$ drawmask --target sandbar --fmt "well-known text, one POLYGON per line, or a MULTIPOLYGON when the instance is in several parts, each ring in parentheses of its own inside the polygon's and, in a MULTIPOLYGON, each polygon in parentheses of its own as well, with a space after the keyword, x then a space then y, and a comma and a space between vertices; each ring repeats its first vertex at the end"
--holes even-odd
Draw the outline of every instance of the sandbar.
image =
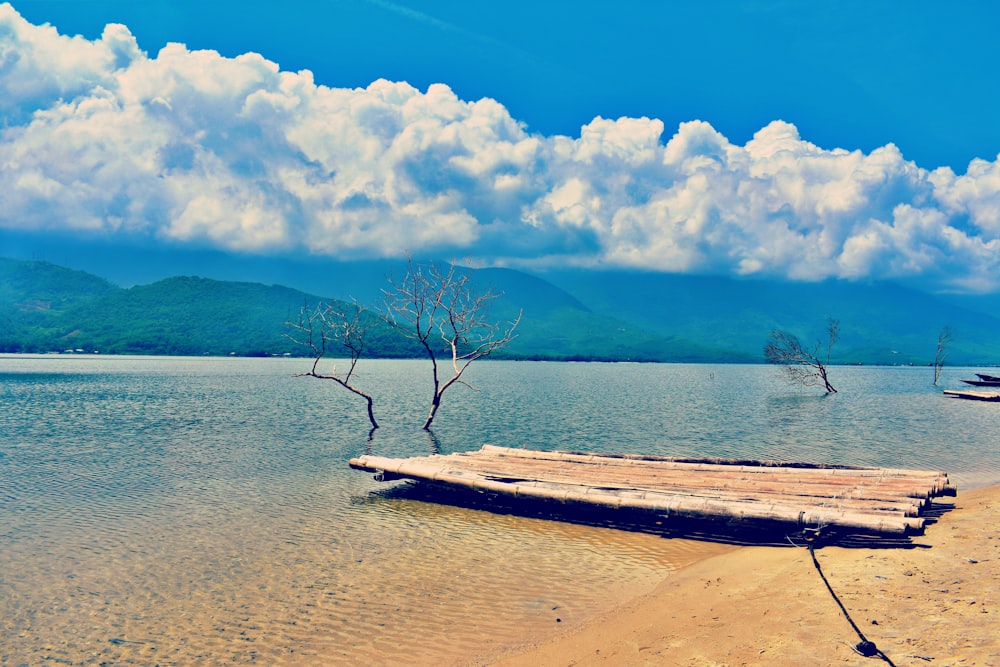
MULTIPOLYGON (((703 667, 751 665, 887 665, 877 657, 863 657, 856 649, 861 640, 821 579, 807 548, 747 546, 696 563, 672 574, 650 592, 579 626, 526 645, 506 647, 467 664, 512 667, 614 665, 687 665, 703 667)), ((827 546, 814 550, 822 571, 860 633, 897 666, 1000 666, 1000 486, 958 492, 954 505, 905 548, 855 548, 827 546)))

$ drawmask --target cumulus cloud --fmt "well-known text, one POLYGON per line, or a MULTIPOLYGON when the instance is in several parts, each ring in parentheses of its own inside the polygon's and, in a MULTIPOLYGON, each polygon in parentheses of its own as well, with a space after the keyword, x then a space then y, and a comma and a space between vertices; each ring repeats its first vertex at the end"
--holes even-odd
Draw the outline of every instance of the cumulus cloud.
POLYGON ((171 43, 153 56, 142 52, 126 26, 109 25, 97 41, 61 35, 53 27, 30 25, 7 3, 0 8, 0 226, 25 230, 70 229, 90 234, 143 236, 250 252, 304 252, 349 258, 438 253, 512 265, 572 264, 776 276, 800 280, 836 278, 915 278, 958 289, 996 289, 1000 270, 1000 163, 974 160, 963 175, 949 169, 923 170, 890 145, 869 152, 821 148, 802 138, 795 126, 776 119, 744 145, 735 145, 705 121, 685 122, 668 135, 661 120, 647 118, 593 119, 576 137, 532 135, 495 100, 464 101, 442 83, 421 91, 405 83, 380 80, 358 90, 317 85, 309 71, 288 72, 254 53, 232 58, 171 43))

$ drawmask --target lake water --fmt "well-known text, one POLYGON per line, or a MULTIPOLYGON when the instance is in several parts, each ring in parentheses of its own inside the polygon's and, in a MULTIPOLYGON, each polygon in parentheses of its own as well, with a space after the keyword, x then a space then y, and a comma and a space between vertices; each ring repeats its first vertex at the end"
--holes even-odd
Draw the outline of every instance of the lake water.
MULTIPOLYGON (((775 367, 741 366, 481 362, 467 374, 476 391, 457 386, 448 392, 431 436, 419 429, 429 404, 429 367, 422 361, 363 361, 358 384, 374 393, 381 427, 370 439, 362 401, 332 383, 293 376, 309 367, 305 360, 77 357, 0 357, 0 664, 148 665, 231 664, 464 664, 493 649, 576 624, 653 586, 677 568, 731 547, 423 502, 347 467, 348 458, 365 453, 404 456, 477 449, 484 443, 515 447, 812 461, 947 470, 960 489, 1000 482, 1000 405, 943 398, 929 368, 832 368, 831 376, 841 393, 831 396, 785 383, 775 367)), ((946 368, 942 387, 956 387, 972 370, 946 368)))

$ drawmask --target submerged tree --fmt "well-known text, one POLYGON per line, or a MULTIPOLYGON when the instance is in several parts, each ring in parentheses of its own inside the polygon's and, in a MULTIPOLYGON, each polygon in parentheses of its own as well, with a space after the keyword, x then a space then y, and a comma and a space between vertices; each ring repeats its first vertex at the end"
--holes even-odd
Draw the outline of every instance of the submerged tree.
POLYGON ((408 257, 407 273, 400 283, 390 281, 390 288, 384 291, 387 312, 390 320, 404 329, 404 333, 418 342, 432 364, 433 393, 429 413, 422 428, 428 431, 441 405, 443 394, 455 384, 469 385, 462 380, 463 373, 473 362, 488 356, 512 341, 521 316, 509 322, 499 323, 491 318, 490 309, 494 301, 502 295, 490 289, 481 292, 473 285, 471 272, 460 270, 452 262, 445 268, 435 263, 417 263, 408 257), (446 360, 450 360, 451 377, 442 377, 446 360))
POLYGON ((940 377, 945 361, 947 354, 947 349, 951 341, 952 335, 949 326, 945 325, 941 330, 938 337, 935 356, 933 364, 934 372, 933 384, 937 387, 940 377))
POLYGON ((804 347, 796 336, 788 332, 780 330, 772 331, 764 349, 765 360, 769 363, 782 365, 787 378, 791 381, 806 386, 822 386, 828 394, 837 392, 829 380, 827 371, 832 348, 839 338, 839 320, 830 319, 827 326, 827 339, 824 352, 824 343, 818 340, 812 349, 804 347))
POLYGON ((366 400, 368 417, 373 431, 379 427, 373 412, 373 397, 352 384, 357 364, 366 349, 366 336, 377 320, 375 316, 367 312, 358 304, 333 303, 319 305, 314 308, 303 306, 296 322, 286 322, 286 327, 292 331, 284 335, 293 341, 309 349, 313 357, 313 364, 309 371, 298 375, 333 381, 366 400), (327 354, 342 354, 346 352, 349 358, 348 367, 345 373, 339 375, 335 364, 329 374, 320 372, 319 365, 327 354))

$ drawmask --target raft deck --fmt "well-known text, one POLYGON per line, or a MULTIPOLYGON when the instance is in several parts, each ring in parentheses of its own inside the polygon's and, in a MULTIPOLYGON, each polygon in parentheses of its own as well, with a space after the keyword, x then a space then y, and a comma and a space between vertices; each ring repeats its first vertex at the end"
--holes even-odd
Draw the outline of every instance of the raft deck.
POLYGON ((799 530, 834 526, 867 533, 899 535, 923 534, 926 512, 935 497, 956 494, 945 472, 744 460, 668 458, 651 456, 539 451, 484 445, 480 451, 400 459, 368 455, 349 460, 351 468, 373 472, 378 481, 404 479, 518 498, 555 500, 564 503, 580 503, 604 508, 646 510, 661 517, 789 524, 799 530))

